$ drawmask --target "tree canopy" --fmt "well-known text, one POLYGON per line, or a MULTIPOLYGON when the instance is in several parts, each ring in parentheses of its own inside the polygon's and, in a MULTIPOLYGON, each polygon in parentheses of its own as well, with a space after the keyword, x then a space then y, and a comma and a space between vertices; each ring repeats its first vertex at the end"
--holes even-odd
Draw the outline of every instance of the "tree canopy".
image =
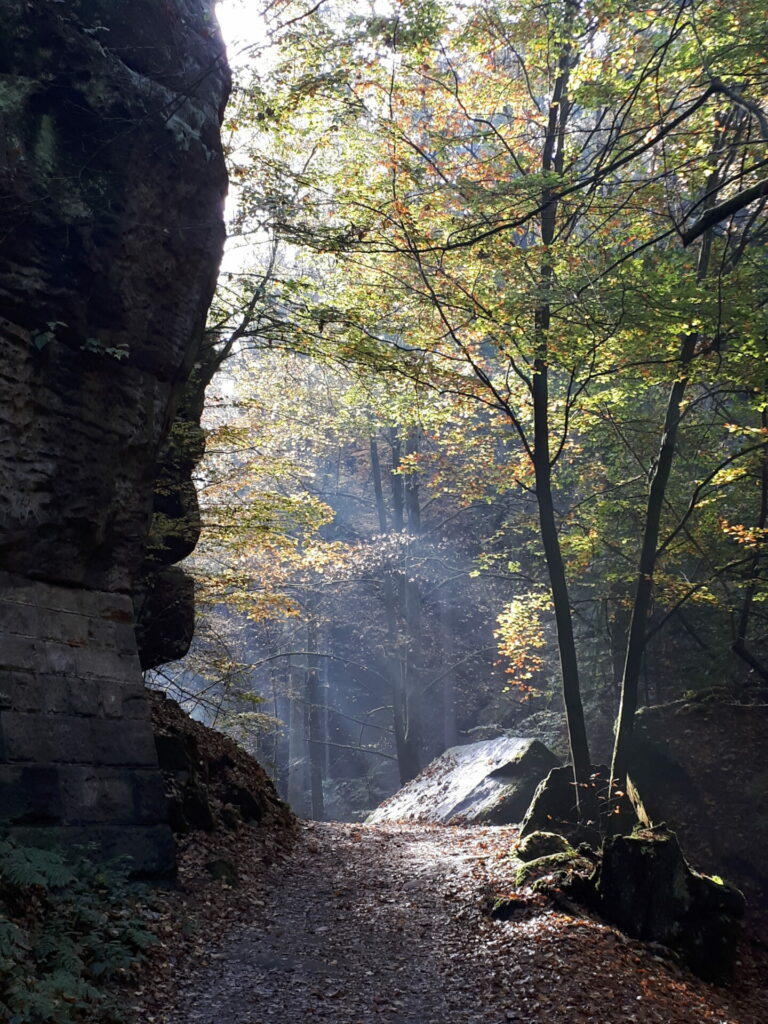
MULTIPOLYGON (((253 578, 260 577, 273 613, 303 614, 284 573, 375 573, 387 544, 419 563, 426 555, 424 506, 479 522, 464 558, 466 579, 505 577, 486 616, 520 693, 550 664, 555 641, 576 778, 586 790, 591 769, 582 695, 599 674, 622 697, 612 773, 621 782, 650 643, 684 635, 706 658, 706 679, 765 681, 764 552, 768 495, 766 468, 766 183, 767 149, 765 12, 759 4, 703 2, 401 2, 362 5, 329 0, 269 4, 259 58, 244 69, 229 122, 237 230, 256 255, 225 275, 210 327, 211 346, 271 382, 269 400, 253 385, 237 424, 218 433, 246 449, 263 444, 260 461, 234 457, 240 480, 225 542, 242 548, 245 533, 258 541, 233 574, 217 576, 220 596, 255 606, 253 578), (317 480, 349 448, 347 462, 368 504, 354 539, 342 536, 340 498, 317 480), (388 449, 383 478, 379 448, 388 449)), ((423 633, 424 587, 398 594, 396 578, 382 579, 383 620, 396 611, 409 623, 400 661, 417 681, 394 698, 418 706, 426 686, 412 636, 423 633)), ((671 658, 655 656, 655 696, 666 696, 671 658)), ((408 716, 403 707, 394 731, 405 743, 408 716)))

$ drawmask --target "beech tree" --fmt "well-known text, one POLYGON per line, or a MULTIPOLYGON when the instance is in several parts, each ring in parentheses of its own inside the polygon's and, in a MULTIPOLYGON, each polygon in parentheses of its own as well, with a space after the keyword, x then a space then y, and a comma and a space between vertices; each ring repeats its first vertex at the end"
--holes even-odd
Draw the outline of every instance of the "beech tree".
POLYGON ((309 344, 405 374, 433 389, 483 402, 503 416, 519 442, 518 481, 535 492, 557 626, 564 697, 577 785, 586 788, 591 770, 580 698, 579 672, 553 480, 558 463, 578 447, 579 419, 641 366, 651 390, 670 383, 659 448, 648 471, 649 489, 627 645, 613 775, 623 778, 671 471, 686 392, 705 359, 722 361, 722 341, 755 343, 739 329, 739 290, 756 269, 751 243, 762 235, 764 117, 759 103, 763 56, 733 26, 754 22, 754 12, 711 4, 638 6, 625 3, 585 5, 567 1, 542 7, 518 3, 398 4, 385 16, 360 17, 340 4, 315 14, 300 37, 288 38, 292 66, 277 64, 269 104, 285 147, 287 114, 321 152, 314 173, 300 176, 286 163, 270 165, 269 174, 297 184, 297 205, 273 219, 276 232, 315 251, 334 278, 319 307, 310 301, 295 303, 295 320, 309 344), (750 72, 732 77, 737 64, 750 72))
MULTIPOLYGON (((295 254, 287 269, 272 261, 241 292, 238 343, 288 349, 389 381, 405 380, 470 422, 483 409, 478 421, 503 447, 505 466, 496 483, 534 498, 550 596, 518 595, 500 621, 500 639, 507 652, 553 608, 577 793, 589 796, 591 765, 581 700, 583 661, 574 627, 574 591, 581 605, 587 577, 594 606, 608 607, 611 663, 622 696, 612 776, 623 781, 647 640, 697 602, 714 602, 734 618, 732 649, 758 674, 765 669, 746 642, 750 618, 759 611, 765 531, 765 145, 765 66, 759 5, 702 3, 554 2, 395 3, 364 12, 341 0, 330 4, 272 4, 274 54, 245 89, 236 124, 241 225, 295 254)), ((375 484, 376 443, 369 452, 376 503, 385 489, 375 484)), ((395 586, 389 604, 409 606, 395 586)), ((407 715, 401 717, 402 750, 406 750, 407 715)))

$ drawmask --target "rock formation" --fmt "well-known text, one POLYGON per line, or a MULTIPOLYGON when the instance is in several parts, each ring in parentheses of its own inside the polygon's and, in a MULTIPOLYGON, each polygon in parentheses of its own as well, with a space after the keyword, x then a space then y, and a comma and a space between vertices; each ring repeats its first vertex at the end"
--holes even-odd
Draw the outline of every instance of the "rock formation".
POLYGON ((642 819, 650 824, 665 823, 677 833, 686 855, 697 869, 725 877, 743 890, 749 901, 751 910, 768 908, 768 771, 765 758, 768 709, 763 699, 759 704, 739 704, 725 692, 643 709, 637 714, 630 774, 634 787, 633 795, 642 819))
POLYGON ((495 739, 450 748, 432 762, 415 778, 381 804, 366 820, 368 824, 404 820, 438 823, 495 824, 515 823, 521 820, 539 783, 559 761, 538 739, 501 737, 495 739))
MULTIPOLYGON (((19 830, 46 830, 64 839, 95 839, 105 851, 128 849, 140 870, 167 870, 172 849, 137 657, 131 596, 139 583, 148 590, 146 552, 158 463, 186 381, 197 359, 223 242, 222 201, 227 184, 218 130, 230 83, 212 0, 34 0, 6 0, 0 13, 0 191, 0 705, 0 824, 19 830)), ((178 550, 153 566, 174 562, 178 550)))
POLYGON ((174 831, 182 834, 197 830, 210 831, 235 831, 244 824, 259 824, 266 833, 288 834, 296 823, 292 811, 278 796, 274 784, 259 763, 242 749, 233 739, 192 719, 178 704, 161 692, 149 691, 148 695, 159 762, 170 804, 170 822, 174 831))
POLYGON ((596 900, 594 905, 600 914, 627 934, 645 941, 657 942, 676 950, 694 973, 711 982, 726 982, 732 973, 745 905, 742 893, 719 878, 710 878, 692 869, 685 860, 675 835, 662 827, 654 829, 637 829, 631 835, 613 836, 606 840, 594 879, 596 900))

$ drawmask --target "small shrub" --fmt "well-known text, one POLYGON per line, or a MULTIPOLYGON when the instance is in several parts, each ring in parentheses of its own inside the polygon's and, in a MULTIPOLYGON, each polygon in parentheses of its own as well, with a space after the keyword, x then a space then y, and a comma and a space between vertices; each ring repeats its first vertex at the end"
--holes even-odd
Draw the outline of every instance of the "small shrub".
POLYGON ((0 1020, 12 1024, 119 1024, 122 1018, 113 993, 115 985, 133 975, 155 939, 145 928, 138 912, 142 891, 128 880, 125 864, 98 865, 82 855, 72 859, 60 852, 20 846, 11 839, 0 839, 0 1020))

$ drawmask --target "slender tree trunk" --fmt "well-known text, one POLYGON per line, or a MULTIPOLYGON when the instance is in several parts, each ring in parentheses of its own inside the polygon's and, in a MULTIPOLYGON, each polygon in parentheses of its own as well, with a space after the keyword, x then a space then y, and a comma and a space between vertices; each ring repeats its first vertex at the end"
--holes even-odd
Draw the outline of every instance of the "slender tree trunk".
MULTIPOLYGON (((678 361, 678 373, 669 393, 661 439, 656 460, 651 471, 643 535, 637 574, 637 583, 629 630, 611 771, 612 787, 619 786, 625 789, 634 719, 638 704, 638 690, 646 639, 647 621, 651 603, 662 513, 674 458, 683 399, 689 380, 689 373, 699 339, 698 332, 683 336, 678 361)), ((700 282, 706 276, 711 250, 711 236, 708 232, 703 240, 698 263, 697 277, 700 282)), ((707 189, 714 195, 714 187, 707 189)))
MULTIPOLYGON (((578 664, 565 568, 556 525, 552 484, 552 466, 550 450, 548 343, 551 315, 549 296, 553 285, 553 272, 548 252, 555 236, 557 201, 551 188, 542 189, 541 233, 544 256, 539 272, 542 299, 535 313, 536 356, 533 369, 532 392, 534 415, 534 441, 532 453, 541 535, 549 577, 556 621, 563 695, 574 775, 576 804, 580 820, 587 820, 595 815, 590 784, 591 764, 580 687, 578 664)), ((569 106, 567 88, 570 71, 571 49, 566 44, 560 59, 559 70, 550 105, 547 132, 542 158, 542 170, 546 173, 563 173, 564 142, 569 106)))
POLYGON ((621 686, 631 611, 626 600, 628 596, 623 585, 616 585, 611 587, 604 606, 606 633, 608 641, 611 663, 612 694, 617 703, 620 698, 621 686))
MULTIPOLYGON (((405 671, 405 702, 406 722, 405 743, 408 759, 408 774, 417 775, 422 766, 423 735, 422 718, 423 653, 424 644, 422 634, 422 598, 420 585, 410 572, 410 566, 406 566, 406 571, 402 578, 402 597, 406 630, 405 671)), ((404 488, 404 500, 409 538, 407 552, 409 560, 420 552, 421 518, 418 478, 416 473, 408 472, 405 477, 404 488)), ((412 427, 407 437, 405 449, 408 456, 417 455, 419 450, 419 431, 412 427)))
POLYGON ((401 649, 401 642, 397 622, 398 617, 397 612, 398 605, 397 592, 394 581, 388 576, 384 581, 383 593, 387 636, 386 666, 391 683, 391 690, 393 709, 393 727, 400 780, 403 785, 417 774, 420 768, 413 763, 407 738, 408 726, 408 713, 406 697, 405 678, 406 667, 401 649))
POLYGON ((387 517, 383 491, 381 470, 377 444, 375 438, 371 436, 370 443, 370 456, 375 503, 380 532, 383 534, 387 532, 387 517))
MULTIPOLYGON (((419 537, 421 533, 421 514, 419 498, 418 473, 408 472, 405 478, 404 493, 405 506, 409 531, 412 536, 419 537)), ((405 452, 407 456, 418 456, 420 447, 420 431, 416 428, 410 428, 406 441, 405 452)))
POLYGON ((395 581, 388 581, 388 588, 386 592, 388 631, 394 639, 396 653, 393 660, 393 689, 394 729, 400 779, 403 784, 416 776, 421 769, 419 724, 417 704, 413 690, 414 680, 413 652, 409 649, 412 640, 413 616, 417 613, 412 604, 405 573, 399 572, 395 581), (401 637, 397 628, 397 620, 402 617, 405 625, 405 636, 401 637))
MULTIPOLYGON (((456 744, 456 737, 455 675, 454 671, 446 671, 443 678, 442 687, 442 748, 446 749, 456 744)), ((453 619, 450 606, 440 606, 439 607, 439 623, 440 649, 442 653, 444 663, 448 665, 452 664, 455 658, 455 645, 453 629, 453 619)))
POLYGON ((308 735, 311 818, 320 821, 324 819, 323 784, 323 774, 325 755, 325 742, 326 738, 323 734, 319 677, 318 673, 317 640, 317 623, 311 614, 308 624, 308 648, 306 682, 306 698, 308 710, 308 735))
MULTIPOLYGON (((750 666, 763 681, 768 682, 768 667, 759 661, 748 648, 747 641, 750 617, 760 571, 761 554, 759 549, 751 563, 748 582, 738 622, 736 639, 731 650, 750 666)), ((757 526, 761 536, 768 523, 768 450, 763 456, 761 467, 760 485, 761 495, 757 526)), ((761 416, 761 426, 768 435, 768 410, 763 409, 761 416)))
POLYGON ((283 723, 276 730, 276 784, 278 792, 282 799, 288 800, 288 786, 290 758, 290 740, 289 736, 290 702, 288 698, 282 696, 277 699, 276 717, 283 723))
POLYGON ((401 785, 405 784, 418 774, 418 770, 414 771, 413 766, 410 762, 409 750, 406 739, 406 714, 404 697, 402 685, 395 684, 392 689, 393 709, 393 725, 398 768, 401 785))
MULTIPOLYGON (((590 778, 592 770, 581 695, 578 665, 566 574, 555 521, 548 448, 540 451, 537 445, 536 460, 536 490, 539 512, 540 527, 549 577, 556 621, 562 683, 562 689, 576 789, 577 805, 581 819, 590 817, 594 810, 588 797, 591 791, 590 778)), ((546 414, 546 405, 540 405, 539 415, 543 420, 546 414)))
MULTIPOLYGON (((398 628, 398 591, 391 575, 387 574, 383 581, 383 601, 386 625, 387 647, 385 654, 385 667, 390 680, 393 709, 393 729, 400 780, 403 785, 417 774, 419 769, 413 764, 408 739, 408 713, 405 686, 405 666, 401 650, 401 641, 398 628)), ((370 444, 371 468, 377 516, 382 533, 388 532, 388 526, 380 463, 376 441, 372 438, 370 444)), ((403 498, 402 477, 391 472, 393 523, 396 529, 403 530, 403 498)), ((399 468, 400 460, 399 440, 395 432, 390 431, 393 469, 399 468)))
POLYGON ((395 532, 400 533, 404 527, 404 495, 403 478, 399 471, 400 470, 402 449, 401 442, 396 431, 393 427, 390 431, 391 463, 392 468, 391 477, 392 499, 392 512, 393 528, 395 532))
POLYGON ((407 772, 412 778, 421 771, 422 764, 423 737, 422 732, 422 702, 421 687, 423 683, 422 634, 422 604, 420 588, 415 581, 406 581, 404 594, 407 635, 405 686, 405 704, 406 720, 405 743, 407 754, 407 772))
POLYGON ((645 643, 648 613, 650 609, 661 519, 667 487, 673 462, 682 402, 688 380, 688 371, 695 349, 697 335, 689 335, 684 339, 680 353, 678 378, 672 386, 668 400, 662 437, 655 465, 652 471, 638 571, 638 581, 630 623, 611 773, 615 784, 625 786, 633 722, 638 702, 638 686, 645 643))
POLYGON ((299 699, 302 695, 296 681, 294 669, 289 665, 290 702, 289 725, 289 755, 288 800, 295 813, 301 817, 306 816, 309 810, 308 792, 309 788, 307 746, 307 705, 303 699, 299 699))
POLYGON ((287 799, 289 764, 289 727, 290 701, 285 695, 286 691, 285 666, 279 662, 273 664, 270 670, 270 679, 273 702, 273 715, 277 723, 272 734, 273 744, 273 751, 274 777, 277 790, 282 799, 287 799))

